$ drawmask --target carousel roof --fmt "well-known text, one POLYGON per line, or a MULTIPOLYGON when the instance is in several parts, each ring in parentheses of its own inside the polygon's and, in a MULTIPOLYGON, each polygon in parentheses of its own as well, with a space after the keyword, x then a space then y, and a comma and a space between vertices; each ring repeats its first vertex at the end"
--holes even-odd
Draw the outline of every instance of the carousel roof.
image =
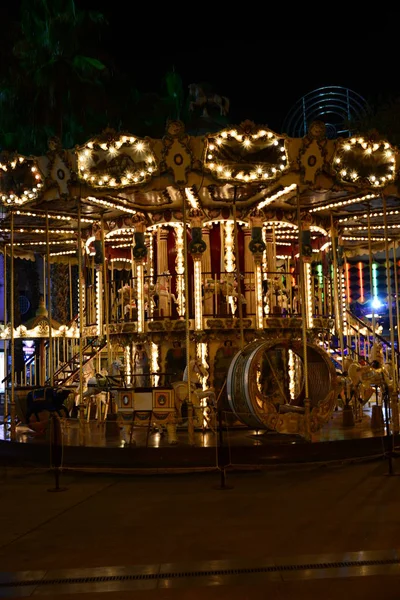
POLYGON ((376 134, 328 140, 323 122, 314 122, 304 138, 290 138, 248 121, 204 136, 189 136, 181 121, 169 122, 163 139, 139 138, 131 134, 107 130, 75 149, 65 150, 52 138, 46 156, 30 157, 3 153, 0 157, 0 200, 4 208, 0 234, 4 246, 13 242, 14 255, 33 259, 36 253, 44 254, 49 243, 51 260, 68 260, 76 255, 79 229, 85 241, 91 237, 94 223, 102 221, 106 242, 130 240, 139 222, 150 228, 183 221, 183 200, 191 208, 201 212, 203 223, 231 219, 234 204, 239 223, 249 223, 249 217, 256 210, 267 227, 275 227, 278 242, 284 239, 296 243, 298 214, 307 214, 313 236, 321 248, 333 221, 348 252, 359 253, 368 248, 368 231, 375 252, 383 247, 385 236, 396 242, 400 225, 399 150, 376 134))

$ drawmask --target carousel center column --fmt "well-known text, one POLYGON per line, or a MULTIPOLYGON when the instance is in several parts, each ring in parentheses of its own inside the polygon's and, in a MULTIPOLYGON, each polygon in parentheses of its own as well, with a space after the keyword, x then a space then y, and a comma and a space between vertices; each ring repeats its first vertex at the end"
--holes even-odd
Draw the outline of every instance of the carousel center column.
POLYGON ((168 229, 159 226, 157 233, 157 276, 168 271, 168 253, 167 242, 169 233, 168 229))
MULTIPOLYGON (((247 315, 252 315, 256 313, 255 306, 255 285, 252 276, 254 269, 252 252, 249 247, 251 241, 252 233, 250 228, 244 228, 244 263, 245 277, 244 281, 245 291, 245 295, 247 310, 247 315)), ((264 246, 265 249, 265 243, 264 246)))
POLYGON ((266 250, 268 278, 269 278, 270 282, 268 294, 269 298, 269 313, 274 313, 277 305, 277 301, 274 293, 273 292, 273 282, 276 276, 276 252, 274 231, 269 232, 266 232, 265 236, 266 242, 266 250))
POLYGON ((145 231, 146 227, 144 221, 140 221, 135 224, 135 231, 134 233, 135 245, 132 252, 135 262, 136 285, 137 299, 137 329, 138 333, 143 333, 145 326, 145 308, 144 285, 144 265, 147 255, 147 248, 145 240, 145 231))
POLYGON ((205 242, 202 238, 202 212, 196 209, 192 209, 189 214, 192 238, 188 246, 188 252, 192 255, 194 263, 194 298, 195 320, 195 330, 200 332, 203 328, 203 316, 202 293, 202 256, 206 250, 207 247, 205 242))

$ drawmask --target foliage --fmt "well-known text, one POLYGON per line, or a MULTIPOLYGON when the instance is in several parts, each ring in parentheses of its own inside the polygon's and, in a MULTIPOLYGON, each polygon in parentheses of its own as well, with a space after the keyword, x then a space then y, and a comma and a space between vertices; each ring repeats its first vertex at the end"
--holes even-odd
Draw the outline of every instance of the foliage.
MULTIPOLYGON (((109 53, 110 44, 101 43, 107 33, 108 23, 100 12, 76 8, 75 0, 21 0, 19 16, 10 22, 3 36, 3 54, 0 58, 0 149, 16 150, 22 154, 40 155, 46 153, 48 138, 58 136, 64 148, 70 148, 87 140, 108 127, 121 131, 129 131, 141 136, 159 137, 164 136, 167 120, 182 119, 187 125, 186 130, 192 133, 225 125, 226 119, 221 119, 217 110, 211 109, 211 119, 203 119, 200 109, 192 113, 189 109, 190 99, 181 77, 173 65, 165 74, 161 81, 156 82, 154 91, 139 91, 136 84, 137 74, 122 72, 109 53)), ((203 83, 204 90, 212 92, 212 84, 203 83)))
POLYGON ((0 85, 0 125, 1 145, 10 149, 17 149, 22 153, 43 153, 49 136, 58 135, 65 147, 71 146, 78 137, 91 127, 91 113, 86 107, 101 100, 102 77, 108 72, 102 61, 90 54, 90 47, 95 33, 99 34, 99 26, 104 23, 104 18, 98 12, 76 10, 74 0, 22 0, 19 26, 13 26, 13 41, 9 64, 3 70, 0 85))
POLYGON ((373 131, 379 132, 380 136, 387 140, 393 145, 400 146, 400 97, 396 96, 390 97, 379 96, 374 103, 370 103, 371 107, 371 111, 366 114, 358 121, 354 121, 350 123, 350 129, 359 133, 366 134, 373 131))

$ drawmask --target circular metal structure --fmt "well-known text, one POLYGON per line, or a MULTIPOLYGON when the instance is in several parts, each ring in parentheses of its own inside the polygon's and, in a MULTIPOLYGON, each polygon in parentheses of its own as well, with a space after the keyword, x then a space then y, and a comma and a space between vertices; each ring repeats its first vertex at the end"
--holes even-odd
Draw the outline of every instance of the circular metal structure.
POLYGON ((367 115, 370 109, 365 99, 355 91, 339 86, 329 86, 316 89, 308 93, 298 100, 285 118, 282 129, 286 133, 292 137, 302 137, 307 134, 309 125, 314 121, 319 120, 325 123, 327 137, 331 139, 338 137, 349 137, 352 133, 349 129, 349 122, 358 120, 367 115))
MULTIPOLYGON (((305 393, 304 385, 303 344, 301 340, 291 340, 273 341, 257 340, 248 345, 233 358, 227 375, 227 394, 230 407, 238 419, 250 428, 275 430, 281 433, 293 433, 304 434, 306 425, 303 402, 305 393)), ((310 407, 310 431, 317 431, 329 418, 334 408, 337 394, 337 378, 334 366, 328 354, 318 346, 307 342, 308 384, 310 407)))

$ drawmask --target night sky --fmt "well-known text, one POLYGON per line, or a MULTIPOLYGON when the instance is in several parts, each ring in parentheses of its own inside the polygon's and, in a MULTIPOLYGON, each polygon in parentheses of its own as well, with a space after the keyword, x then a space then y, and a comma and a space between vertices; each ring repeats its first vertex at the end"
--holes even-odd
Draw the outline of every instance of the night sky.
POLYGON ((110 24, 108 34, 116 61, 124 67, 145 91, 156 91, 164 73, 174 67, 183 78, 185 90, 190 83, 211 82, 216 93, 230 98, 230 121, 236 124, 247 118, 279 131, 288 113, 302 96, 321 87, 330 86, 342 86, 359 94, 372 106, 380 96, 397 95, 400 87, 394 74, 394 67, 399 61, 399 51, 394 49, 367 51, 363 42, 350 43, 348 39, 305 41, 301 39, 277 39, 261 42, 237 42, 236 49, 232 39, 224 45, 212 44, 212 37, 205 30, 203 40, 199 36, 185 40, 179 45, 161 35, 151 35, 138 43, 132 33, 132 23, 120 19, 119 11, 113 12, 109 4, 102 9, 110 24))
MULTIPOLYGON (((210 5, 198 6, 184 12, 182 8, 164 7, 165 14, 159 13, 160 7, 153 3, 139 3, 107 0, 74 0, 77 8, 100 10, 109 22, 98 44, 98 57, 109 59, 116 70, 122 70, 131 76, 133 84, 142 92, 162 92, 162 77, 173 68, 181 75, 186 92, 190 83, 210 82, 216 94, 229 97, 230 103, 229 121, 237 124, 247 118, 280 132, 287 115, 303 95, 325 86, 342 86, 360 94, 371 106, 379 96, 398 95, 400 88, 396 67, 400 62, 400 52, 393 40, 369 39, 337 38, 321 29, 310 42, 313 32, 305 32, 302 38, 294 39, 282 29, 280 37, 271 39, 268 34, 280 33, 279 28, 261 20, 258 32, 254 17, 252 22, 220 25, 214 22, 210 5)), ((19 2, 15 1, 8 9, 17 15, 19 2)))

